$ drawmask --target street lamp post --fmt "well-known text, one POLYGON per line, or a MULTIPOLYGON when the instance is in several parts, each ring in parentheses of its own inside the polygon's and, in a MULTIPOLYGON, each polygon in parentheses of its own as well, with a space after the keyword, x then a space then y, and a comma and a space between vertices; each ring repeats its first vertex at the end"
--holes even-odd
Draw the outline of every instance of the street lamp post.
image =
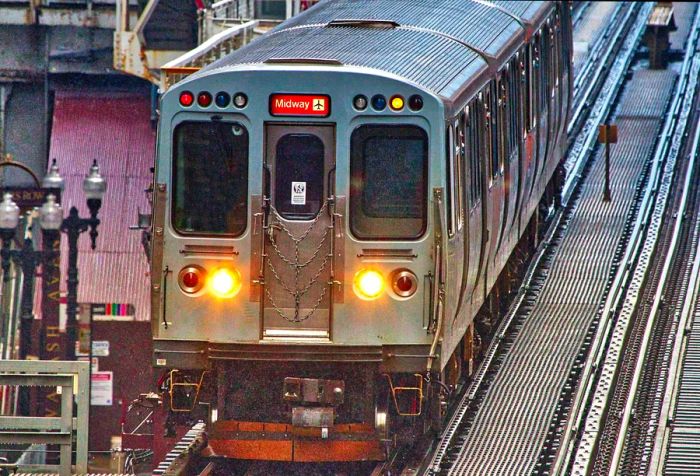
MULTIPOLYGON (((21 250, 10 249, 19 221, 19 207, 13 202, 11 193, 6 193, 0 203, 0 237, 2 241, 2 267, 5 280, 9 279, 9 269, 12 260, 20 265, 24 273, 25 285, 23 289, 22 322, 26 320, 31 323, 32 311, 31 281, 34 275, 35 266, 43 262, 47 275, 54 255, 54 244, 62 231, 68 236, 69 252, 67 290, 67 309, 66 330, 69 344, 68 359, 75 360, 75 342, 77 338, 77 300, 78 278, 77 262, 78 256, 78 239, 80 234, 89 230, 92 250, 96 248, 97 226, 101 223, 97 217, 106 188, 106 182, 95 160, 83 182, 83 190, 86 195, 90 218, 81 218, 76 207, 71 207, 68 217, 64 219, 61 206, 57 203, 54 195, 48 195, 46 201, 39 210, 39 220, 43 235, 43 249, 38 251, 34 250, 30 239, 26 239, 21 250)), ((42 184, 46 188, 63 188, 63 180, 54 161, 42 184)), ((20 351, 20 358, 25 358, 27 349, 20 351)), ((28 332, 23 325, 22 332, 28 332)))
MULTIPOLYGON (((83 181, 83 190, 87 199, 87 203, 90 214, 90 218, 81 218, 76 207, 71 207, 68 217, 62 220, 59 229, 67 235, 69 248, 68 265, 66 331, 69 343, 68 354, 70 360, 75 360, 75 343, 77 339, 77 305, 78 279, 78 239, 80 234, 89 230, 91 242, 91 247, 94 251, 96 246, 97 230, 100 221, 97 217, 106 189, 106 181, 100 173, 97 161, 94 161, 89 173, 83 181)), ((51 210, 47 207, 46 214, 51 210)))

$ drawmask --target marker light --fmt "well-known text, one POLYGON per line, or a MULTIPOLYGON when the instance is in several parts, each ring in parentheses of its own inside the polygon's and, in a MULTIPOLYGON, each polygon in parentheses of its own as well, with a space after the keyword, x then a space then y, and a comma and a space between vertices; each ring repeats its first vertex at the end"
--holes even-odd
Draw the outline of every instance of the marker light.
POLYGON ((242 283, 240 276, 237 271, 229 268, 220 268, 212 272, 208 280, 208 287, 212 294, 221 298, 230 298, 236 295, 240 291, 242 283))
POLYGON ((379 297, 383 292, 385 285, 383 277, 378 271, 372 270, 361 270, 356 274, 353 282, 353 286, 356 294, 363 300, 373 300, 379 297))
POLYGON ((229 94, 225 92, 218 92, 215 97, 215 102, 218 107, 223 108, 227 107, 230 104, 231 98, 229 94))
POLYGON ((201 92, 198 94, 197 101, 199 106, 202 107, 207 107, 211 105, 212 101, 212 97, 210 93, 206 92, 201 92))
POLYGON ((183 91, 180 95, 180 96, 179 100, 181 105, 185 107, 188 107, 192 105, 194 101, 194 96, 191 92, 187 91, 183 91))
POLYGON ((418 111, 422 109, 423 105, 423 98, 419 95, 412 95, 409 99, 408 103, 408 107, 413 111, 418 111))
POLYGON ((415 294, 418 286, 418 280, 414 273, 408 270, 404 269, 402 270, 398 270, 393 273, 391 278, 392 288, 395 294, 400 297, 406 298, 415 294))
POLYGON ((236 107, 240 109, 244 108, 247 104, 248 99, 246 95, 243 93, 238 92, 240 93, 236 93, 233 99, 233 102, 236 107))
POLYGON ((404 105, 404 99, 400 95, 396 95, 392 97, 390 101, 390 105, 391 109, 395 111, 399 111, 403 109, 404 105))
POLYGON ((357 95, 353 100, 353 105, 356 110, 361 111, 366 109, 368 102, 367 98, 363 95, 357 95))
POLYGON ((373 95, 371 102, 372 106, 375 110, 379 111, 383 110, 386 106, 387 102, 385 97, 381 95, 375 95, 374 97, 373 95))
POLYGON ((199 266, 191 265, 183 268, 178 275, 178 284, 183 291, 188 294, 195 294, 203 288, 205 279, 206 272, 199 266))

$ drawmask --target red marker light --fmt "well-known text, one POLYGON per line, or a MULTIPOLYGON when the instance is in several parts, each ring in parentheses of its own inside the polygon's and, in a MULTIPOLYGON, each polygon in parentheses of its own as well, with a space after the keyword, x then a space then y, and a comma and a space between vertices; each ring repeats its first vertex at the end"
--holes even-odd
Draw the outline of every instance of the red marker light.
POLYGON ((212 97, 210 93, 206 92, 201 92, 198 94, 197 101, 199 106, 202 107, 207 107, 211 105, 212 101, 212 97))
POLYGON ((194 101, 194 97, 192 93, 188 91, 185 91, 180 94, 180 96, 179 100, 181 105, 185 107, 188 107, 192 105, 194 101))
POLYGON ((182 278, 182 281, 184 285, 190 288, 196 288, 199 283, 199 277, 195 272, 189 271, 184 274, 182 278))
POLYGON ((178 282, 181 289, 188 294, 194 294, 200 291, 204 285, 205 270, 197 265, 192 265, 182 268, 178 275, 178 282))

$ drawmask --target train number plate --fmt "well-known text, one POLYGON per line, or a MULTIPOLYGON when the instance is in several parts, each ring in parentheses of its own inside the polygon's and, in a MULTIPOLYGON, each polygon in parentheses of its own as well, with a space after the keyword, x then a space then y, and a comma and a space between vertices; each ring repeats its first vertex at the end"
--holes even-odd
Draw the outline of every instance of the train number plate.
POLYGON ((326 117, 330 114, 330 109, 331 105, 329 96, 325 95, 291 94, 272 94, 270 97, 270 114, 274 116, 303 116, 326 117))

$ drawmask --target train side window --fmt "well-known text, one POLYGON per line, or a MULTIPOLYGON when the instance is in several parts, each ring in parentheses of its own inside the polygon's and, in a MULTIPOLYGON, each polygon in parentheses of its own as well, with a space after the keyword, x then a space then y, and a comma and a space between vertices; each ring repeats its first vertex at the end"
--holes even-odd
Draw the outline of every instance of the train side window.
POLYGON ((454 146, 455 164, 455 192, 456 216, 457 232, 463 228, 464 220, 465 199, 464 196, 465 150, 464 112, 462 112, 454 123, 454 128, 455 132, 454 136, 455 140, 454 146))
POLYGON ((511 159, 518 147, 519 141, 520 122, 518 117, 520 109, 520 96, 519 92, 520 78, 518 63, 518 56, 516 53, 516 57, 511 61, 511 73, 508 85, 509 86, 508 97, 509 121, 509 146, 507 158, 511 159))
POLYGON ((468 155, 468 162, 470 169, 470 191, 469 189, 470 204, 473 208, 480 200, 482 192, 481 160, 482 155, 480 152, 480 133, 476 100, 472 101, 471 105, 467 107, 465 117, 466 122, 465 127, 467 142, 466 152, 468 155))
POLYGON ((543 79, 542 70, 543 70, 541 50, 541 35, 539 31, 534 38, 534 42, 532 45, 533 56, 532 61, 533 66, 531 83, 532 91, 532 107, 536 118, 539 117, 544 109, 542 99, 543 79))
POLYGON ((517 85, 519 102, 518 105, 518 115, 520 127, 519 135, 524 139, 528 131, 528 123, 529 119, 528 114, 527 96, 528 88, 528 77, 526 68, 527 60, 526 47, 521 49, 517 61, 519 81, 517 85))
POLYGON ((499 93, 498 100, 498 133, 500 145, 500 160, 498 164, 499 171, 503 171, 505 161, 510 159, 510 146, 509 142, 510 120, 510 111, 509 102, 511 98, 509 96, 510 74, 509 67, 507 66, 502 72, 498 84, 498 89, 499 93))
POLYGON ((556 83, 558 87, 562 73, 562 53, 563 55, 562 46, 560 20, 559 14, 557 13, 554 20, 554 38, 553 40, 555 48, 554 49, 554 54, 556 65, 555 73, 556 83))
POLYGON ((173 139, 173 190, 172 217, 173 227, 179 232, 185 234, 197 234, 239 236, 243 234, 247 226, 248 180, 248 155, 249 139, 247 129, 239 123, 216 121, 187 121, 176 126, 173 139), (211 192, 205 197, 201 196, 204 189, 211 192))
POLYGON ((490 185, 498 174, 498 165, 497 142, 494 131, 495 119, 495 108, 492 100, 491 85, 489 85, 483 96, 482 120, 484 125, 484 154, 489 164, 490 172, 490 185))
POLYGON ((446 129, 445 143, 446 141, 446 177, 447 181, 446 186, 446 204, 447 220, 448 236, 453 236, 455 232, 455 218, 456 214, 455 207, 455 182, 454 178, 455 174, 454 167, 455 162, 454 157, 454 130, 451 124, 446 129))
POLYGON ((540 38, 541 42, 540 51, 540 86, 541 84, 540 93, 540 110, 544 112, 547 108, 547 105, 549 89, 549 63, 548 34, 545 26, 540 38))
POLYGON ((535 69, 534 48, 532 41, 526 46, 526 59, 525 63, 526 85, 526 102, 527 132, 531 131, 536 126, 535 89, 535 82, 534 73, 535 69))
POLYGON ((419 239, 427 228, 428 160, 428 136, 421 127, 409 125, 363 125, 354 130, 351 137, 349 219, 351 232, 359 239, 380 240, 419 239))
POLYGON ((547 46, 546 53, 548 57, 547 71, 548 77, 548 89, 549 97, 551 97, 554 91, 556 84, 556 76, 555 72, 556 68, 556 48, 554 40, 554 29, 551 20, 548 23, 546 39, 547 39, 547 46))

